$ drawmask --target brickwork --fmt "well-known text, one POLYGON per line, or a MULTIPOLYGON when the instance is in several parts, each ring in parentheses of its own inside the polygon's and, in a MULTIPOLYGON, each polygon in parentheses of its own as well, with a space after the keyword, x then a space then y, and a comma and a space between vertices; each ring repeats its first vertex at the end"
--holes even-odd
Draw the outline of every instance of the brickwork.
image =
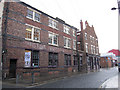
MULTIPOLYGON (((38 76, 44 74, 52 74, 52 73, 56 74, 67 71, 68 72, 72 72, 73 70, 78 68, 73 67, 73 55, 77 54, 75 50, 73 50, 73 39, 76 40, 76 37, 73 36, 73 31, 71 30, 75 29, 76 31, 76 28, 65 23, 60 23, 62 22, 58 21, 58 30, 55 29, 48 26, 49 21, 49 17, 55 20, 58 20, 40 11, 40 22, 37 22, 33 20, 26 18, 27 12, 27 7, 32 8, 34 11, 34 8, 30 7, 27 4, 19 2, 10 2, 8 6, 8 15, 7 17, 6 15, 7 12, 4 11, 2 29, 6 37, 3 42, 4 48, 8 51, 2 56, 4 56, 3 59, 4 66, 3 67, 3 76, 5 77, 9 77, 10 71, 10 63, 11 59, 15 59, 17 60, 16 67, 16 75, 22 73, 24 77, 25 76, 31 76, 31 75, 33 71, 35 76, 36 75, 38 76), (32 67, 34 66, 28 67, 24 67, 25 63, 25 50, 31 50, 31 51, 35 50, 39 51, 39 63, 38 67, 32 67), (26 24, 34 26, 40 28, 40 42, 36 42, 31 40, 26 40, 25 37, 26 33, 26 29, 27 25, 26 24), (49 52, 59 53, 58 54, 58 66, 53 68, 52 68, 48 66, 49 58, 49 52), (57 34, 58 34, 58 46, 50 45, 48 43, 48 37, 49 31, 54 33, 57 34), (71 55, 71 59, 72 65, 70 66, 69 67, 64 64, 64 54, 69 54, 71 55), (64 48, 64 36, 70 38, 71 40, 71 47, 70 49, 64 48), (70 27, 70 34, 67 34, 63 32, 63 26, 64 24, 70 27), (6 30, 5 31, 5 26, 7 26, 6 30), (8 24, 5 24, 5 20, 7 23, 8 24), (6 20, 7 18, 7 21, 6 20)), ((7 3, 5 3, 5 7, 4 10, 6 10, 7 8, 7 3)), ((39 12, 38 9, 37 12, 39 12)))

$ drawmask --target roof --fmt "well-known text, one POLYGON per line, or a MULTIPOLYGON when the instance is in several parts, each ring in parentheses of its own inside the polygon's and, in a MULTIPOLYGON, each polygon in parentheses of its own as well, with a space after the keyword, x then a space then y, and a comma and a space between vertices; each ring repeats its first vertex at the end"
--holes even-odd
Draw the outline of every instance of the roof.
POLYGON ((111 52, 117 56, 120 56, 120 50, 116 49, 113 49, 107 52, 110 53, 111 52))

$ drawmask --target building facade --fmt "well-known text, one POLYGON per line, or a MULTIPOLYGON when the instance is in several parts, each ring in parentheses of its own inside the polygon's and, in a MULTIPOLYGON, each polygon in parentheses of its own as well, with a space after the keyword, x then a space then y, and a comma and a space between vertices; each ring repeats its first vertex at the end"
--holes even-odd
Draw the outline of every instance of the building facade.
POLYGON ((103 68, 109 68, 114 66, 113 59, 112 57, 108 56, 104 56, 100 58, 100 67, 103 68))
POLYGON ((93 25, 92 27, 87 23, 89 22, 85 21, 85 28, 82 27, 84 26, 82 21, 82 19, 80 23, 81 29, 82 30, 77 32, 78 42, 80 43, 77 43, 77 44, 79 48, 79 50, 83 51, 84 55, 85 60, 84 58, 83 63, 85 69, 89 71, 90 70, 92 70, 97 69, 95 70, 99 69, 100 63, 100 56, 99 52, 98 39, 94 30, 94 29, 93 25))
POLYGON ((3 49, 2 59, 3 65, 3 76, 4 78, 11 77, 16 77, 17 74, 21 73, 28 76, 34 71, 34 75, 49 74, 53 74, 63 72, 68 72, 77 71, 78 66, 77 65, 77 59, 76 54, 77 56, 76 47, 76 34, 77 28, 74 27, 68 24, 64 21, 58 18, 55 18, 31 6, 23 2, 5 2, 4 7, 2 23, 3 49))

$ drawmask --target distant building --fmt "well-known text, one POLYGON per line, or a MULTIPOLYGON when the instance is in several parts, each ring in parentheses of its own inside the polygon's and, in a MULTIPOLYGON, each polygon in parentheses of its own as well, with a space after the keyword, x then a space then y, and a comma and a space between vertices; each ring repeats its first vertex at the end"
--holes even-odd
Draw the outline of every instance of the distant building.
POLYGON ((78 45, 78 49, 84 52, 83 67, 86 67, 87 70, 90 70, 99 69, 100 61, 99 63, 100 59, 99 49, 98 40, 98 39, 93 26, 90 26, 86 20, 85 23, 85 28, 83 28, 83 24, 82 19, 80 23, 81 27, 81 31, 79 31, 77 32, 77 36, 78 38, 77 39, 80 44, 76 44, 78 45))
POLYGON ((115 61, 116 57, 115 54, 111 53, 103 53, 105 54, 101 54, 100 63, 100 67, 103 68, 109 68, 115 66, 115 61))

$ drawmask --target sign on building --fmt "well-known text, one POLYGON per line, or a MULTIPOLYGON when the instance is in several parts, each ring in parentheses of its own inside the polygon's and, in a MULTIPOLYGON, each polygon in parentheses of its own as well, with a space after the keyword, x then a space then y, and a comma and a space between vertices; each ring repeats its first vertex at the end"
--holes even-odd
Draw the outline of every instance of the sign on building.
POLYGON ((27 50, 25 50, 25 67, 30 67, 31 65, 31 51, 27 50))

